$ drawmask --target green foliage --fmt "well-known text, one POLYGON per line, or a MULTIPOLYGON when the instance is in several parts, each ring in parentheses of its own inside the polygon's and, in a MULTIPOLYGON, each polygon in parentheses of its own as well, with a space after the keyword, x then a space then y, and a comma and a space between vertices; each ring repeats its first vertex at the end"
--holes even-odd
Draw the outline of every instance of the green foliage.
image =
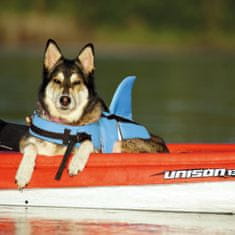
POLYGON ((72 0, 68 1, 60 0, 1 0, 1 11, 27 12, 31 11, 36 12, 42 12, 50 14, 60 14, 69 15, 75 17, 78 21, 94 27, 99 26, 113 26, 122 27, 134 24, 142 24, 152 28, 170 28, 187 30, 191 31, 196 30, 201 30, 209 28, 219 28, 225 30, 234 30, 235 14, 235 1, 231 0, 173 0, 130 0, 124 1, 114 0, 110 1, 106 0, 101 0, 97 1, 91 0, 72 0))
POLYGON ((214 44, 216 46, 220 45, 233 47, 235 35, 235 0, 128 0, 124 1, 114 0, 70 0, 66 1, 62 0, 1 0, 0 5, 0 42, 17 41, 30 41, 53 36, 57 38, 65 39, 81 37, 85 35, 90 38, 104 42, 128 42, 139 43, 166 42, 171 44, 186 43, 197 45, 202 44, 206 46, 214 44))

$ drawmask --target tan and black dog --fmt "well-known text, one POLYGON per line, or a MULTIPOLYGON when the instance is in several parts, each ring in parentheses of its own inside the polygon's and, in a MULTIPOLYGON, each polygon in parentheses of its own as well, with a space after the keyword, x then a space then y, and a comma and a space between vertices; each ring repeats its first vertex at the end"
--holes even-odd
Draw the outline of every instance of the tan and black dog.
MULTIPOLYGON (((40 118, 60 124, 75 126, 83 126, 95 123, 100 120, 103 112, 108 110, 105 103, 98 95, 95 89, 94 82, 94 72, 95 68, 94 59, 94 49, 92 44, 88 44, 83 48, 75 59, 71 60, 64 58, 56 42, 50 39, 47 43, 44 56, 43 73, 43 79, 39 91, 39 97, 36 110, 35 111, 40 118)), ((37 154, 51 156, 60 154, 63 155, 66 150, 66 146, 62 144, 56 144, 41 139, 34 136, 29 133, 23 137, 20 143, 20 147, 23 157, 16 174, 16 182, 19 188, 23 188, 29 183, 32 176, 35 165, 37 154)), ((123 152, 169 152, 163 140, 159 137, 151 135, 149 139, 137 138, 117 140, 112 147, 112 152, 118 153, 123 152)), ((102 152, 101 148, 97 148, 90 139, 86 139, 73 149, 73 155, 69 163, 68 168, 69 175, 74 175, 83 170, 87 162, 90 153, 95 152, 102 152)))

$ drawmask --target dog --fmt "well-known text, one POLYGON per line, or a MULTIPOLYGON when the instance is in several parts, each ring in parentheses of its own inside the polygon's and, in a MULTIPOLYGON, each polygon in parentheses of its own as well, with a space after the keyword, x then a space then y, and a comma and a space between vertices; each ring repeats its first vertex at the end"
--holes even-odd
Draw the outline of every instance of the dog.
MULTIPOLYGON (((75 59, 66 59, 55 41, 49 38, 45 48, 43 66, 43 79, 39 91, 38 100, 35 112, 41 119, 58 124, 75 127, 82 127, 96 123, 101 119, 104 112, 108 112, 108 109, 104 101, 99 96, 96 91, 94 82, 95 60, 94 48, 92 44, 88 44, 83 47, 75 59)), ((30 181, 35 165, 37 154, 49 156, 62 155, 66 152, 66 145, 49 142, 36 136, 29 132, 20 140, 20 150, 23 155, 22 159, 16 173, 15 181, 19 189, 23 189, 30 181)), ((131 138, 114 141, 111 151, 115 153, 127 152, 130 153, 156 152, 169 152, 163 139, 154 135, 150 134, 149 138, 131 138)), ((90 138, 84 138, 78 147, 73 147, 72 156, 68 166, 68 172, 70 176, 76 175, 83 170, 88 160, 89 156, 92 152, 102 152, 102 148, 94 145, 90 138)))

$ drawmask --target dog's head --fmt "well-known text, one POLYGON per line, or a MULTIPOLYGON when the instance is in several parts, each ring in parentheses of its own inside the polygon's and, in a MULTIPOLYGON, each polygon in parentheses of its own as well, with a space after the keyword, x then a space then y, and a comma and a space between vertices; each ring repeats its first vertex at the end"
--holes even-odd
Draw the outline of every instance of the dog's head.
POLYGON ((83 113, 84 109, 92 98, 96 96, 94 85, 93 76, 95 66, 94 65, 94 49, 92 44, 88 44, 83 48, 75 59, 71 60, 64 58, 56 42, 50 39, 47 43, 44 56, 43 71, 43 79, 39 93, 39 101, 44 110, 52 117, 56 119, 63 119, 69 122, 74 122, 78 120, 83 113))

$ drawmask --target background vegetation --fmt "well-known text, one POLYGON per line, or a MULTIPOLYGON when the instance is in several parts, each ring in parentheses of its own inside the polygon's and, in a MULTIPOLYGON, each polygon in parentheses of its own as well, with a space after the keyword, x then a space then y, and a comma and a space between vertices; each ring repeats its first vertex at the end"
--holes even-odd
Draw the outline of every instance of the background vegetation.
POLYGON ((149 47, 160 47, 164 49, 183 48, 220 48, 233 50, 235 45, 235 0, 229 0, 132 0, 122 1, 114 0, 110 1, 104 0, 71 0, 67 1, 61 0, 1 0, 0 7, 0 41, 2 45, 31 44, 35 45, 44 41, 49 37, 53 37, 68 44, 86 41, 88 40, 107 45, 146 45, 149 47))

